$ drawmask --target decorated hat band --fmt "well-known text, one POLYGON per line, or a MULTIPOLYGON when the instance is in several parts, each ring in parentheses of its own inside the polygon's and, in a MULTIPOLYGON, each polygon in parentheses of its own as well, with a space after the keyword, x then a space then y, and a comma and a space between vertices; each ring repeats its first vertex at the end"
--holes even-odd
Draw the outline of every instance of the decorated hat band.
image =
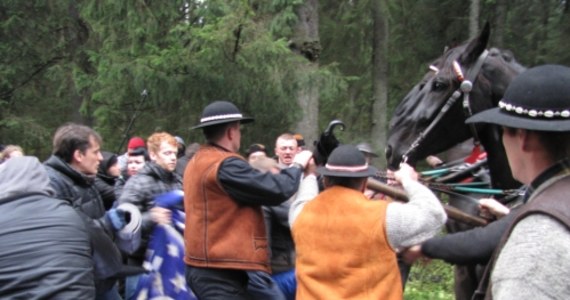
POLYGON ((223 115, 218 115, 201 118, 200 121, 201 123, 206 122, 208 122, 216 120, 233 119, 237 118, 241 118, 244 116, 241 114, 225 114, 223 115))
POLYGON ((499 103, 499 107, 501 110, 523 116, 528 116, 534 118, 552 119, 557 118, 561 118, 566 119, 570 118, 570 110, 561 110, 563 111, 555 110, 544 110, 530 109, 519 106, 514 105, 504 102, 502 99, 499 103))
POLYGON ((368 165, 366 162, 366 164, 358 166, 348 167, 350 166, 337 166, 329 164, 327 164, 325 165, 326 169, 333 171, 338 171, 353 172, 357 172, 364 171, 368 169, 368 165))

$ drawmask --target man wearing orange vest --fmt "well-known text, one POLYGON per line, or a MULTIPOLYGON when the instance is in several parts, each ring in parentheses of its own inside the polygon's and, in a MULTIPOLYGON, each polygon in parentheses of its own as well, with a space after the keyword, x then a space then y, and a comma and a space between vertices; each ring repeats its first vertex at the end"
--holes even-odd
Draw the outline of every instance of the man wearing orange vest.
POLYGON ((363 154, 353 145, 341 145, 332 152, 326 165, 318 168, 317 172, 324 176, 325 190, 319 194, 317 181, 315 175, 308 175, 303 179, 295 201, 292 205, 289 218, 297 251, 297 299, 402 299, 403 295, 402 286, 395 252, 435 235, 446 220, 446 215, 439 201, 429 189, 417 182, 417 175, 409 165, 402 164, 401 169, 394 173, 395 179, 402 185, 411 200, 407 203, 369 200, 363 193, 368 177, 376 174, 376 169, 368 165, 363 154))
POLYGON ((244 117, 235 105, 227 101, 215 101, 204 108, 199 124, 193 128, 202 128, 208 144, 202 145, 187 165, 183 179, 186 219, 184 236, 185 244, 186 281, 199 299, 252 299, 247 289, 249 277, 246 271, 255 271, 270 272, 268 252, 268 245, 261 205, 278 205, 293 196, 297 190, 303 172, 313 154, 309 151, 298 153, 293 161, 293 167, 284 169, 277 174, 269 172, 263 173, 252 168, 248 162, 237 153, 240 147, 241 139, 240 124, 252 122, 252 118, 244 117))

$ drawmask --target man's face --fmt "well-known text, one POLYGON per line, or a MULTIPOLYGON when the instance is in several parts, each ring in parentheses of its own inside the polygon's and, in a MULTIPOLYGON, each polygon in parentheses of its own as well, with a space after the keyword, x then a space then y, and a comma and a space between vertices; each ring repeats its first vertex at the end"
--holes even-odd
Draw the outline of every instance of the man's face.
POLYGON ((90 136, 89 141, 89 146, 83 153, 79 150, 75 150, 73 159, 71 163, 72 167, 81 173, 88 176, 93 176, 97 174, 98 168, 100 163, 103 159, 100 149, 100 146, 96 139, 90 136))
POLYGON ((239 151, 241 144, 241 130, 242 125, 238 122, 235 122, 237 123, 231 125, 229 131, 230 129, 231 141, 230 139, 232 149, 229 149, 236 153, 239 151))
POLYGON ((502 134, 502 139, 505 150, 513 178, 523 183, 527 184, 527 182, 523 182, 524 179, 520 177, 522 170, 521 171, 522 166, 521 163, 522 163, 519 149, 520 149, 518 136, 519 130, 513 133, 509 133, 507 129, 503 127, 502 134))
POLYGON ((127 163, 127 173, 129 176, 133 176, 137 174, 139 170, 143 168, 145 164, 145 160, 144 155, 131 156, 129 155, 127 163))
POLYGON ((261 151, 257 151, 250 154, 248 158, 248 162, 252 162, 262 158, 266 158, 267 156, 265 152, 261 151))
POLYGON ((171 172, 175 170, 177 158, 177 146, 168 143, 163 141, 160 146, 159 151, 156 153, 150 152, 150 158, 156 163, 164 169, 171 172))
POLYGON ((295 156, 298 152, 297 148, 298 148, 296 139, 284 139, 278 138, 276 143, 275 152, 278 158, 279 163, 286 165, 291 165, 295 156))

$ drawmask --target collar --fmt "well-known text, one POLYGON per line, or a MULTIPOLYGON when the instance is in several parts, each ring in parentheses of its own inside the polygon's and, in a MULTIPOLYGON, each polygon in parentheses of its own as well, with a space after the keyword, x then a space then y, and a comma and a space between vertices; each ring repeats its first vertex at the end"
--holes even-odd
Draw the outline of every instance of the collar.
POLYGON ((524 197, 523 202, 526 203, 530 197, 537 188, 548 180, 554 177, 567 174, 570 174, 570 158, 566 158, 559 161, 545 170, 531 182, 527 189, 524 197))
POLYGON ((212 146, 220 149, 226 152, 234 153, 234 152, 219 145, 214 143, 208 143, 209 146, 212 146))

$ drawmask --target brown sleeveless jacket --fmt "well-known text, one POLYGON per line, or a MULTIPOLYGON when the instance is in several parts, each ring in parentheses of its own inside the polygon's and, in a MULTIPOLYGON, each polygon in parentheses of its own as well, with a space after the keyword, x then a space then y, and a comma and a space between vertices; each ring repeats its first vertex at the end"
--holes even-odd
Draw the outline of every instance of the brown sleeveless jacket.
POLYGON ((343 187, 335 186, 327 189, 306 205, 293 224, 292 231, 297 252, 296 273, 298 283, 296 299, 382 299, 391 300, 402 299, 402 286, 395 252, 389 245, 385 227, 387 201, 370 201, 361 192, 343 187))
POLYGON ((198 267, 249 270, 270 271, 269 267, 267 242, 261 206, 248 206, 237 203, 226 193, 219 183, 217 174, 221 163, 229 157, 242 157, 237 154, 228 152, 212 146, 203 146, 195 155, 186 168, 184 176, 184 187, 185 195, 184 202, 186 214, 186 226, 184 235, 185 245, 185 255, 184 260, 187 265, 198 267))
POLYGON ((489 300, 493 299, 492 297, 491 276, 492 270, 501 250, 504 246, 517 223, 526 217, 532 214, 545 214, 563 224, 570 229, 570 200, 564 201, 568 199, 568 187, 570 184, 570 175, 564 175, 550 179, 537 190, 526 205, 519 210, 518 214, 508 226, 502 238, 489 263, 481 280, 478 288, 472 298, 472 300, 484 299, 489 300))

